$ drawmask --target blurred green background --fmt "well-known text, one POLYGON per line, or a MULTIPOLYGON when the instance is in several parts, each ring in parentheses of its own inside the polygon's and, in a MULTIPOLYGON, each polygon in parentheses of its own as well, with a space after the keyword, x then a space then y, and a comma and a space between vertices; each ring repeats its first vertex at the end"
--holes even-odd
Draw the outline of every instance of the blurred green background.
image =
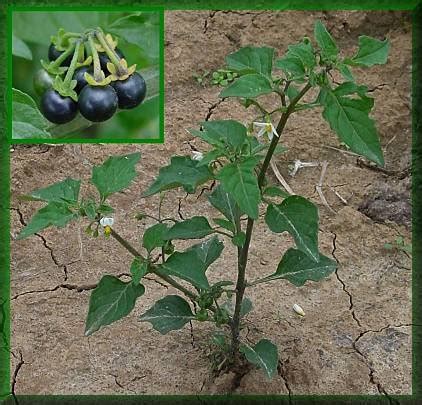
POLYGON ((40 59, 48 61, 47 55, 51 36, 56 34, 59 28, 63 28, 67 31, 82 32, 87 29, 99 26, 106 32, 118 37, 118 48, 122 50, 129 65, 136 64, 138 72, 143 75, 147 83, 147 93, 145 101, 135 109, 118 111, 111 119, 102 123, 91 123, 79 116, 70 123, 62 125, 52 125, 49 131, 54 138, 139 139, 158 139, 160 135, 160 101, 159 92, 160 70, 160 16, 158 12, 149 11, 135 12, 75 12, 71 11, 51 12, 12 12, 13 49, 12 66, 13 73, 12 80, 12 87, 20 90, 31 96, 39 106, 40 98, 35 92, 33 86, 33 75, 41 68, 40 59))

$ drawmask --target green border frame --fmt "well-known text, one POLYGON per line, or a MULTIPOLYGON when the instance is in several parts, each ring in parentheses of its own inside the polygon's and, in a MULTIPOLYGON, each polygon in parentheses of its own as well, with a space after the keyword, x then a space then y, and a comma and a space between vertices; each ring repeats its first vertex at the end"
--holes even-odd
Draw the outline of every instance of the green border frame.
POLYGON ((160 6, 148 6, 144 5, 134 6, 126 5, 128 6, 94 6, 90 7, 84 6, 50 6, 46 5, 30 6, 15 6, 14 4, 7 6, 7 19, 6 17, 8 51, 6 55, 7 61, 7 107, 8 115, 7 126, 9 142, 13 144, 55 143, 59 144, 74 143, 128 143, 147 144, 164 143, 164 115, 165 117, 164 102, 165 98, 164 89, 164 7, 160 6), (159 137, 150 139, 150 138, 131 139, 109 138, 100 139, 80 138, 69 139, 63 138, 51 139, 37 138, 13 139, 12 124, 12 75, 13 71, 12 60, 12 16, 13 12, 49 12, 47 11, 56 12, 60 11, 69 12, 106 12, 129 11, 136 11, 155 12, 159 14, 159 47, 160 51, 159 58, 159 137))
MULTIPOLYGON (((388 404, 422 404, 422 272, 414 271, 422 268, 422 205, 420 199, 422 195, 422 75, 422 7, 419 0, 375 1, 366 0, 357 6, 353 1, 345 0, 336 1, 318 0, 312 3, 308 0, 297 0, 294 5, 288 0, 232 0, 229 10, 314 10, 398 10, 413 11, 413 93, 412 126, 413 130, 412 159, 412 197, 413 207, 412 218, 413 254, 412 279, 413 333, 412 354, 413 362, 412 385, 412 395, 345 395, 327 396, 323 395, 279 396, 240 396, 236 395, 220 396, 123 396, 119 395, 107 396, 80 396, 76 395, 62 396, 18 396, 19 404, 74 404, 76 401, 81 404, 174 404, 197 403, 205 404, 216 403, 229 404, 243 402, 247 404, 269 404, 330 403, 344 405, 353 403, 388 404)), ((10 338, 10 319, 8 315, 10 310, 9 293, 10 288, 9 259, 9 141, 6 135, 6 115, 3 108, 0 112, 1 125, 0 130, 0 211, 0 259, 0 343, 6 338, 6 349, 0 344, 0 400, 9 394, 4 403, 11 404, 16 402, 10 395, 10 355, 8 349, 10 338)), ((144 0, 139 3, 140 7, 144 5, 162 7, 166 10, 194 10, 227 9, 227 0, 144 0)), ((5 57, 6 38, 5 5, 0 5, 0 57, 5 57)), ((6 66, 0 63, 0 83, 5 84, 6 66)), ((6 0, 7 4, 25 4, 24 0, 6 0)), ((99 0, 91 0, 92 7, 103 3, 99 0)), ((0 98, 5 96, 4 86, 0 86, 0 98)), ((64 3, 80 4, 79 1, 63 0, 64 3)), ((119 0, 120 4, 131 3, 127 0, 119 0)))

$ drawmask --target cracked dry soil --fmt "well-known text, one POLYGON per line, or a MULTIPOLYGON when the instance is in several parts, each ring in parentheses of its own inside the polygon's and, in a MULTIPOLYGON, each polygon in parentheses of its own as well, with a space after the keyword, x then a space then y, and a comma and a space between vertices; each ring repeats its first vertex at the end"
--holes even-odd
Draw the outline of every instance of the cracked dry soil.
MULTIPOLYGON (((11 204, 12 356, 13 390, 18 394, 191 394, 227 392, 269 394, 411 394, 411 260, 404 252, 384 250, 383 245, 402 235, 408 243, 411 236, 406 209, 410 191, 409 167, 411 138, 410 117, 411 27, 408 14, 395 12, 189 12, 166 12, 166 131, 164 145, 108 145, 18 146, 11 152, 12 196, 11 204), (110 239, 91 239, 83 233, 81 224, 73 224, 64 229, 48 229, 24 241, 13 241, 14 237, 39 207, 36 203, 23 203, 18 196, 69 176, 89 180, 92 165, 101 163, 108 155, 141 151, 142 159, 137 168, 139 176, 129 189, 112 197, 111 202, 116 208, 116 230, 136 245, 149 222, 132 219, 137 212, 157 213, 158 197, 141 199, 140 194, 173 154, 190 154, 192 149, 203 149, 204 145, 185 131, 205 119, 233 118, 244 121, 254 118, 254 111, 238 108, 234 100, 218 100, 219 88, 197 85, 191 74, 220 67, 226 54, 248 44, 275 46, 281 52, 304 35, 311 36, 314 22, 319 17, 325 22, 344 51, 352 54, 359 34, 390 38, 391 52, 387 65, 357 71, 357 79, 372 89, 376 107, 374 113, 386 158, 386 171, 378 171, 359 163, 355 156, 335 150, 340 145, 317 111, 296 114, 288 124, 282 140, 289 150, 277 159, 277 165, 295 192, 309 198, 320 207, 320 247, 322 252, 335 258, 339 265, 337 272, 321 283, 309 282, 299 289, 281 280, 246 291, 255 308, 248 316, 243 338, 253 342, 262 337, 271 338, 280 349, 279 374, 269 382, 260 371, 253 368, 241 378, 227 373, 210 379, 207 343, 212 329, 204 322, 161 336, 147 324, 138 322, 137 317, 163 295, 176 292, 150 278, 145 280, 146 292, 128 317, 88 338, 83 335, 90 291, 105 272, 126 279, 131 259, 128 253, 110 239), (322 204, 315 189, 320 173, 318 168, 302 168, 293 178, 288 175, 288 165, 296 160, 329 162, 323 189, 334 215, 322 204), (398 199, 403 202, 398 217, 392 216, 389 204, 398 199), (298 302, 306 312, 304 319, 296 317, 290 308, 298 302), (366 208, 372 200, 377 201, 376 217, 366 208), (333 190, 348 201, 344 206, 333 190), (389 195, 383 198, 386 183, 389 195)), ((279 262, 281 253, 293 243, 286 235, 273 235, 261 221, 254 232, 247 273, 250 279, 272 272, 279 262)), ((180 191, 170 193, 163 206, 163 214, 184 217, 201 214, 216 216, 206 201, 205 193, 199 190, 197 194, 187 196, 180 191)), ((227 240, 223 256, 207 273, 212 282, 224 276, 234 279, 235 251, 227 240)), ((93 193, 91 186, 85 185, 81 193, 93 193)), ((276 178, 269 172, 269 177, 275 184, 276 178)))

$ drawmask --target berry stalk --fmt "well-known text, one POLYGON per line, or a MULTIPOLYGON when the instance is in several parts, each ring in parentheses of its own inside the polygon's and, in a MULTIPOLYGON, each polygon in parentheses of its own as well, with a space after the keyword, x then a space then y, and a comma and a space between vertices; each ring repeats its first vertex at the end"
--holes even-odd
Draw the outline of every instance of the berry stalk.
POLYGON ((126 74, 127 70, 121 65, 119 56, 117 54, 113 49, 108 42, 107 38, 105 38, 103 33, 99 30, 98 29, 95 33, 97 38, 105 51, 111 62, 115 65, 118 70, 118 72, 122 74, 126 74))
POLYGON ((70 66, 69 67, 67 71, 65 76, 64 81, 65 84, 69 84, 73 77, 79 57, 79 52, 81 45, 81 40, 77 40, 75 46, 74 51, 70 66))
POLYGON ((102 73, 101 75, 102 71, 100 61, 97 50, 96 51, 95 45, 93 39, 93 35, 95 34, 89 34, 88 37, 88 42, 91 49, 92 57, 93 57, 94 71, 94 80, 99 81, 103 80, 102 73))
POLYGON ((55 67, 59 67, 64 60, 74 52, 75 46, 75 44, 73 43, 55 60, 52 62, 51 62, 50 66, 55 67))

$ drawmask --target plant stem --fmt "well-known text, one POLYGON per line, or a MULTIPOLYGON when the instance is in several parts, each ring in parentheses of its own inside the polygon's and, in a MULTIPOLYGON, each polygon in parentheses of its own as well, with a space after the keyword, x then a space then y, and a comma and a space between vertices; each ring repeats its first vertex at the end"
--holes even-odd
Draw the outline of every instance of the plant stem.
POLYGON ((73 52, 75 48, 75 44, 73 44, 68 48, 55 60, 51 64, 51 66, 57 67, 62 65, 60 64, 73 52))
POLYGON ((109 44, 107 40, 104 36, 102 32, 97 30, 96 32, 96 36, 110 60, 115 66, 121 74, 126 74, 127 72, 125 68, 121 65, 119 56, 117 54, 112 48, 109 44))
POLYGON ((64 39, 70 38, 74 38, 81 37, 81 34, 79 33, 72 32, 68 32, 66 33, 61 37, 64 39))
POLYGON ((79 52, 81 45, 81 41, 78 40, 75 45, 74 51, 70 66, 69 67, 67 71, 64 79, 64 83, 69 84, 72 79, 78 62, 79 56, 79 52))
POLYGON ((177 282, 172 278, 169 276, 165 274, 160 270, 154 268, 153 273, 155 274, 169 284, 183 293, 188 297, 194 301, 197 300, 198 296, 190 291, 177 282))
MULTIPOLYGON (((242 248, 238 248, 238 276, 236 286, 236 297, 235 308, 233 318, 231 325, 232 337, 232 345, 231 349, 232 357, 236 362, 238 358, 239 348, 240 318, 241 307, 246 286, 246 269, 250 244, 254 222, 254 219, 248 217, 245 242, 242 248)), ((281 117, 276 129, 277 133, 281 136, 290 115, 294 110, 294 108, 297 103, 312 86, 308 83, 301 91, 291 102, 287 108, 286 112, 282 113, 281 117)), ((279 141, 279 137, 274 136, 272 140, 259 174, 258 177, 258 185, 260 189, 265 181, 265 175, 270 163, 273 154, 279 141)))
MULTIPOLYGON (((164 273, 160 270, 153 266, 149 266, 152 273, 153 273, 180 291, 193 300, 195 300, 198 298, 196 294, 193 293, 180 284, 172 278, 164 273)), ((137 257, 143 261, 147 261, 147 259, 140 254, 129 242, 122 237, 115 231, 112 228, 110 235, 132 254, 133 256, 137 257)))
POLYGON ((102 70, 101 71, 101 66, 97 50, 96 51, 95 45, 93 39, 93 34, 89 34, 88 37, 88 41, 90 46, 93 59, 94 69, 94 78, 96 81, 100 81, 104 79, 103 78, 101 74, 102 70))

